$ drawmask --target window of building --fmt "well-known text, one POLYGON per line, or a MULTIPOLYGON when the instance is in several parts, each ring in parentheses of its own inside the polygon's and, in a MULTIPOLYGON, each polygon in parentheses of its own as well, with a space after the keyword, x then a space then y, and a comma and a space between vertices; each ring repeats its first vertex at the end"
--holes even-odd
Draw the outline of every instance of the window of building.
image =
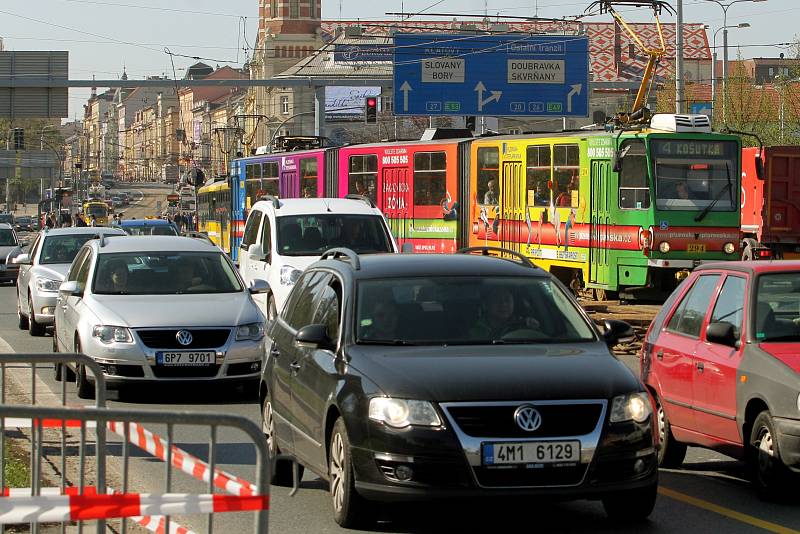
POLYGON ((555 200, 555 205, 559 207, 578 207, 579 195, 580 167, 580 152, 579 145, 555 145, 553 149, 554 171, 553 195, 555 200))
POLYGON ((482 200, 484 205, 499 205, 499 149, 495 147, 487 147, 485 148, 479 148, 477 152, 477 161, 478 165, 477 174, 477 195, 479 202, 482 200))
POLYGON ((774 74, 774 69, 773 67, 769 67, 768 72, 769 76, 773 76, 774 74))
POLYGON ((393 96, 389 95, 382 95, 381 98, 381 110, 389 113, 393 113, 394 109, 393 102, 393 96))
POLYGON ((299 0, 290 0, 290 18, 294 19, 299 18, 299 0))
POLYGON ((270 0, 270 14, 271 18, 277 18, 278 16, 278 1, 280 0, 270 0))
POLYGON ((367 196, 377 203, 377 172, 378 160, 377 155, 371 154, 369 155, 357 155, 351 156, 349 160, 348 173, 348 193, 367 196))
POLYGON ((446 152, 423 152, 414 155, 414 201, 415 205, 426 206, 438 205, 445 196, 446 184, 446 152))
POLYGON ((305 158, 300 161, 300 170, 301 178, 300 182, 301 192, 301 197, 306 198, 317 198, 318 170, 318 163, 316 158, 305 158))
POLYGON ((311 18, 315 18, 316 16, 316 4, 315 0, 310 0, 309 3, 309 17, 311 18))
POLYGON ((639 140, 630 140, 623 143, 619 154, 624 154, 622 161, 622 169, 619 174, 619 207, 623 209, 648 209, 650 205, 649 174, 644 141, 639 140))
POLYGON ((536 146, 528 146, 527 151, 526 184, 526 201, 528 206, 548 206, 550 202, 550 191, 548 187, 548 183, 551 178, 551 147, 548 145, 540 145, 536 146))
POLYGON ((287 96, 281 96, 280 99, 281 113, 287 116, 290 112, 289 105, 289 97, 287 96))

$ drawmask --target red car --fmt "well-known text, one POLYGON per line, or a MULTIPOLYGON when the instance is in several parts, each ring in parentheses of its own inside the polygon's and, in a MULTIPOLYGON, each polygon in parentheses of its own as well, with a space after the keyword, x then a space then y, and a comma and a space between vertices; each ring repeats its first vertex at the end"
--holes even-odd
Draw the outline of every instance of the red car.
POLYGON ((768 498, 779 497, 790 484, 800 482, 800 302, 800 261, 718 263, 700 266, 673 292, 648 329, 641 356, 641 377, 656 400, 660 435, 659 462, 663 467, 677 467, 683 462, 687 445, 706 447, 746 461, 751 469, 754 484, 761 495, 768 498))

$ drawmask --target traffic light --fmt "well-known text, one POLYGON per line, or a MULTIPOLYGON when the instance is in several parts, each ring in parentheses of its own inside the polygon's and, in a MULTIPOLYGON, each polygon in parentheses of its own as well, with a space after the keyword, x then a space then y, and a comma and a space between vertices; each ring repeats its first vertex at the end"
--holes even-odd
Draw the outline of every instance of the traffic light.
POLYGON ((13 128, 13 140, 14 150, 25 150, 24 128, 13 128))
POLYGON ((471 130, 469 131, 475 132, 476 130, 476 116, 466 116, 465 119, 466 129, 471 130))
POLYGON ((377 97, 366 97, 365 102, 365 124, 377 124, 377 97))

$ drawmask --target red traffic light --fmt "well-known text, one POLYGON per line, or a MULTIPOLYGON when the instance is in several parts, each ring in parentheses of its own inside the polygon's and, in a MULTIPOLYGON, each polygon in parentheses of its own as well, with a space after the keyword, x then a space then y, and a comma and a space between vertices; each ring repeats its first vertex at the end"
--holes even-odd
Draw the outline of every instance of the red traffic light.
POLYGON ((376 98, 368 98, 367 101, 367 106, 373 107, 371 106, 376 106, 377 102, 376 98))

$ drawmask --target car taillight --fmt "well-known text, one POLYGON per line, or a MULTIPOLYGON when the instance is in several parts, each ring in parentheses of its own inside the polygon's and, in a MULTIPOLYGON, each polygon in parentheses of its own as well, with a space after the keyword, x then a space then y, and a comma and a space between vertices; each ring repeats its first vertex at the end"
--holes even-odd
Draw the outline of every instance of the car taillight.
POLYGON ((771 257, 771 250, 767 249, 763 249, 758 251, 758 255, 760 259, 767 259, 771 257))

